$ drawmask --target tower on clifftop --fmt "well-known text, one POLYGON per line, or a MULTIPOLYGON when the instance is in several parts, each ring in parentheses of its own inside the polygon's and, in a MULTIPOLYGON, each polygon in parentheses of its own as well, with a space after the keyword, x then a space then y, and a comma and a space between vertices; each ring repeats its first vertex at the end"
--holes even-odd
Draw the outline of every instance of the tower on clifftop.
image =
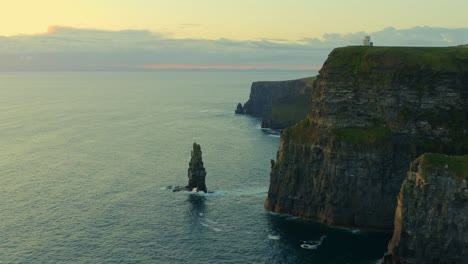
POLYGON ((373 46, 373 42, 370 41, 370 36, 365 36, 363 40, 363 46, 373 46))

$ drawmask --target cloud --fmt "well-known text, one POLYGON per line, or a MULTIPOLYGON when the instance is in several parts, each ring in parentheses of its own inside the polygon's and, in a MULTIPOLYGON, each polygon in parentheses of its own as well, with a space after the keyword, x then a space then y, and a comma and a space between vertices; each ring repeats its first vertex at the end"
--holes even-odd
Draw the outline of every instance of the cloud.
MULTIPOLYGON (((221 38, 217 40, 197 39, 173 39, 164 34, 142 30, 109 31, 94 29, 82 29, 52 25, 44 34, 7 37, 0 37, 0 71, 33 70, 115 70, 160 69, 171 65, 175 68, 202 69, 315 69, 320 67, 332 49, 339 46, 360 45, 363 36, 371 35, 375 45, 450 46, 468 43, 468 28, 453 29, 429 27, 418 27, 407 29, 397 29, 389 27, 377 32, 358 32, 346 34, 328 33, 319 38, 305 38, 296 42, 288 42, 283 39, 266 39, 242 41, 221 38)), ((196 27, 196 24, 182 24, 188 27, 196 27)))
POLYGON ((360 45, 362 42, 363 36, 370 35, 376 45, 387 46, 454 46, 468 43, 468 28, 460 28, 456 29, 433 27, 415 27, 407 29, 396 29, 392 27, 388 27, 380 31, 374 32, 366 32, 362 31, 353 33, 340 34, 336 33, 327 33, 322 36, 322 39, 316 38, 305 38, 300 41, 304 43, 315 46, 322 46, 326 47, 333 46, 360 45))

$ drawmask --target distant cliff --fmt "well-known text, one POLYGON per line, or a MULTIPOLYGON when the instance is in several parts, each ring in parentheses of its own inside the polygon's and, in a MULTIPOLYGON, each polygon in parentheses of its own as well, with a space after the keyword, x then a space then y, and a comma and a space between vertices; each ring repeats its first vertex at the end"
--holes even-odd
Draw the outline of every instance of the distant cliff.
POLYGON ((284 81, 261 81, 252 83, 249 100, 243 105, 239 104, 236 110, 236 114, 245 114, 262 117, 262 127, 277 129, 281 129, 292 125, 305 118, 310 109, 310 103, 312 91, 313 77, 284 81))
POLYGON ((396 210, 394 234, 389 246, 389 251, 384 258, 384 263, 388 264, 401 263, 444 263, 457 264, 468 263, 468 183, 468 156, 450 156, 435 154, 425 154, 418 158, 412 165, 407 177, 404 181, 398 197, 398 205, 396 210))
POLYGON ((346 47, 336 49, 330 54, 315 82, 309 116, 298 124, 283 130, 277 158, 272 164, 270 186, 265 206, 268 210, 285 213, 336 225, 385 229, 391 230, 393 227, 397 196, 411 161, 426 152, 453 154, 468 154, 468 47, 440 48, 374 47, 346 47))

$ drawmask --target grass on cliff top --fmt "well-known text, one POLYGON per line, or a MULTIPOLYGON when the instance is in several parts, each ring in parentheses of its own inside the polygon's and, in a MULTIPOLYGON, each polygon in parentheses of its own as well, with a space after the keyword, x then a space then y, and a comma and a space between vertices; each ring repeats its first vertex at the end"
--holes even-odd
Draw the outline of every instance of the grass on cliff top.
POLYGON ((455 47, 390 47, 348 46, 349 47, 337 48, 331 53, 329 58, 326 63, 327 67, 347 68, 355 72, 368 72, 370 68, 377 67, 396 67, 401 70, 413 68, 422 69, 431 69, 436 72, 464 72, 468 71, 468 47, 461 46, 455 47))
MULTIPOLYGON (((447 168, 450 173, 453 176, 458 179, 468 179, 468 155, 460 156, 451 156, 447 155, 430 153, 427 153, 420 156, 417 160, 422 167, 428 169, 436 168, 439 169, 443 169, 447 168)), ((426 175, 422 175, 423 177, 426 175)))

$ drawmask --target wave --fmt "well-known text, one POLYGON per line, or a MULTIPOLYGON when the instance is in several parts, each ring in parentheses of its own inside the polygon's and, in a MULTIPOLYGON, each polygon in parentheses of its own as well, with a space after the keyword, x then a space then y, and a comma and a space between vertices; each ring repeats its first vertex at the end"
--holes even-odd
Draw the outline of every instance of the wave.
POLYGON ((209 191, 208 193, 183 190, 173 192, 172 186, 168 186, 166 187, 161 187, 160 190, 171 191, 169 192, 177 193, 185 195, 192 195, 208 197, 214 197, 237 196, 248 196, 265 195, 268 191, 268 187, 266 186, 253 187, 241 189, 225 190, 221 190, 209 191))

